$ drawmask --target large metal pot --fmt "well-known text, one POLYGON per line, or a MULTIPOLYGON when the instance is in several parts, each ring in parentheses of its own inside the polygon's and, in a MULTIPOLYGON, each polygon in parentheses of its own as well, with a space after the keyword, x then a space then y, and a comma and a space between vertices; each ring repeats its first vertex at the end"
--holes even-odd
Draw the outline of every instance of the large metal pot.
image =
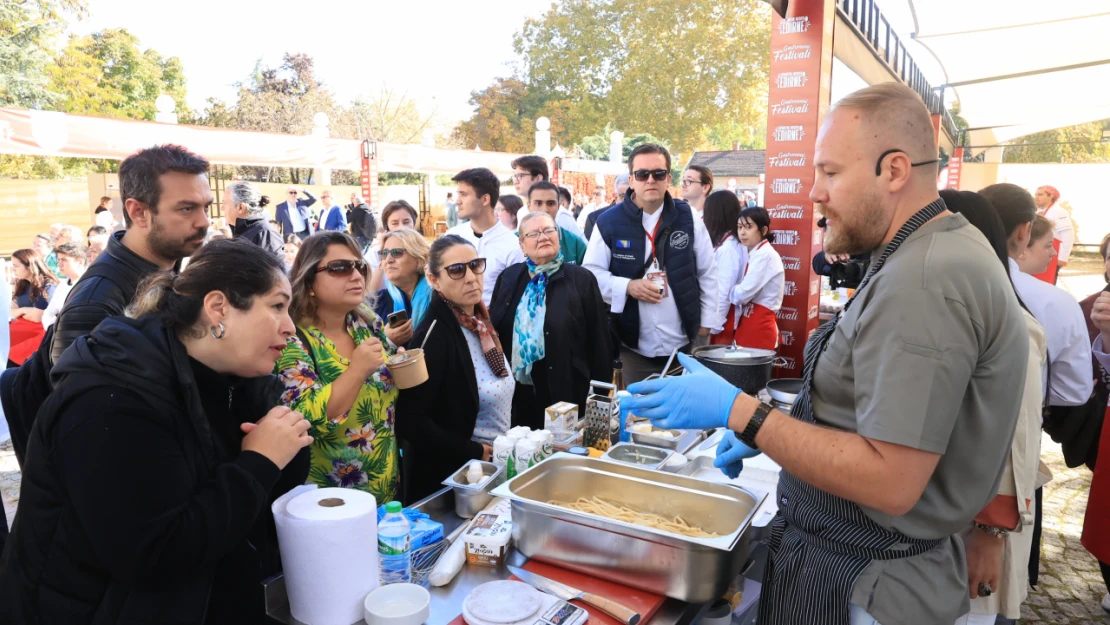
POLYGON ((776 358, 776 351, 748 348, 736 346, 706 345, 691 350, 694 358, 735 386, 752 395, 763 389, 771 378, 776 358))

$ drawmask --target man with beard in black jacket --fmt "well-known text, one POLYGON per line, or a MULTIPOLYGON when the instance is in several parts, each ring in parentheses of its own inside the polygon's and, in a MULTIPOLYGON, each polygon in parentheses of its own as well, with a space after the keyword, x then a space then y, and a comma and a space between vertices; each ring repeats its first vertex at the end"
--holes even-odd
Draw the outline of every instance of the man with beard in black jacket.
POLYGON ((270 201, 268 196, 262 195, 253 183, 246 181, 237 181, 225 188, 223 201, 228 220, 228 225, 231 226, 234 238, 247 241, 273 254, 279 259, 284 260, 284 243, 280 234, 270 222, 264 208, 270 201))
POLYGON ((0 377, 0 400, 11 431, 13 447, 20 465, 24 463, 28 436, 38 410, 52 389, 50 372, 55 362, 74 340, 89 333, 106 317, 123 314, 142 278, 158 270, 175 268, 181 259, 194 253, 202 245, 209 226, 208 212, 213 200, 207 176, 210 163, 179 145, 160 145, 139 151, 121 162, 119 176, 126 228, 110 235, 107 247, 72 289, 55 323, 48 329, 38 350, 21 367, 6 370, 0 377))

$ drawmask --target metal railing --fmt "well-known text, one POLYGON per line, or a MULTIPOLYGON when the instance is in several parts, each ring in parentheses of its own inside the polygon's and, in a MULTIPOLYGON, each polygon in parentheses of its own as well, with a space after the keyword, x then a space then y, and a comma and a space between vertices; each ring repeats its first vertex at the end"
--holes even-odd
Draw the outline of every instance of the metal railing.
POLYGON ((942 130, 954 140, 958 135, 958 130, 951 116, 945 107, 941 91, 931 86, 879 8, 874 0, 836 0, 837 11, 848 25, 852 27, 861 40, 867 43, 876 59, 885 64, 889 71, 918 93, 925 103, 931 113, 941 115, 942 130))

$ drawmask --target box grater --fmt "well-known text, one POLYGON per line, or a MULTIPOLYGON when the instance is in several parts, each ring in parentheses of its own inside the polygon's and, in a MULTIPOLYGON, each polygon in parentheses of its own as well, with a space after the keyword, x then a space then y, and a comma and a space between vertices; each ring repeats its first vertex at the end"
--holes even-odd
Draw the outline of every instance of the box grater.
POLYGON ((615 443, 613 428, 614 419, 619 423, 620 407, 619 398, 609 396, 594 392, 594 389, 613 390, 614 386, 609 383, 590 381, 591 393, 587 398, 584 418, 583 443, 585 447, 591 447, 603 451, 608 450, 611 444, 615 443))

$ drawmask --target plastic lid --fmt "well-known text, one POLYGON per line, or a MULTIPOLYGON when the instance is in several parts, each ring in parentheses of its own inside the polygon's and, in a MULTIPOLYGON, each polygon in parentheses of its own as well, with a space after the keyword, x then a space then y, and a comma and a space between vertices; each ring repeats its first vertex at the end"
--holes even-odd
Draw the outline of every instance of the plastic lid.
POLYGON ((401 502, 397 501, 389 501, 386 506, 386 513, 400 513, 402 510, 402 506, 401 502))

